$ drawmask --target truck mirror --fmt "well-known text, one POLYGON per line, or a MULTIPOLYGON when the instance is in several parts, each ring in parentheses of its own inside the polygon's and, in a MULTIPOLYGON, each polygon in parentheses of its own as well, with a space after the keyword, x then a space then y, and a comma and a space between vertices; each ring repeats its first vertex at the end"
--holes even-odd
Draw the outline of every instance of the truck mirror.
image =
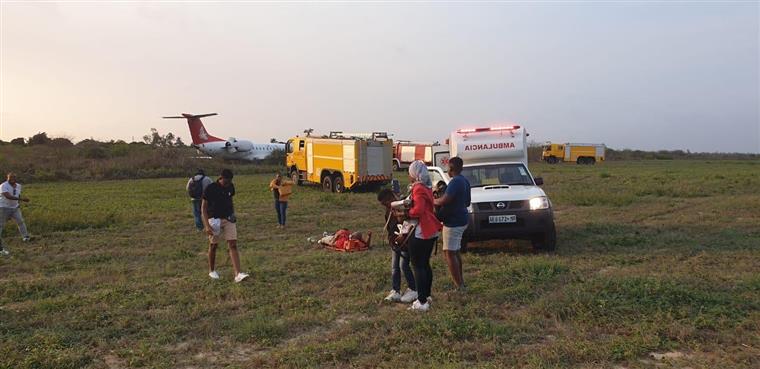
POLYGON ((534 181, 537 186, 541 186, 545 183, 544 182, 542 177, 536 177, 535 176, 534 181))

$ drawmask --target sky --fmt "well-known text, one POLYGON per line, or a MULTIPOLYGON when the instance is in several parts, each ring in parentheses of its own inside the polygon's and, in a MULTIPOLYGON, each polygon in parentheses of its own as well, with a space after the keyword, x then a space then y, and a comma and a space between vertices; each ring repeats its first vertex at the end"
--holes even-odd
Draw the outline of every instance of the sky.
POLYGON ((212 135, 266 141, 272 138, 284 140, 312 127, 316 132, 342 131, 355 132, 388 131, 397 139, 442 141, 452 129, 517 123, 526 128, 532 141, 605 143, 609 147, 649 150, 674 149, 708 152, 760 152, 760 6, 756 1, 727 3, 580 2, 438 3, 218 3, 134 2, 22 3, 3 0, 0 6, 0 140, 44 132, 77 140, 88 138, 138 140, 152 128, 176 134, 190 142, 186 122, 160 119, 168 114, 217 112, 220 116, 203 119, 207 129, 212 135))

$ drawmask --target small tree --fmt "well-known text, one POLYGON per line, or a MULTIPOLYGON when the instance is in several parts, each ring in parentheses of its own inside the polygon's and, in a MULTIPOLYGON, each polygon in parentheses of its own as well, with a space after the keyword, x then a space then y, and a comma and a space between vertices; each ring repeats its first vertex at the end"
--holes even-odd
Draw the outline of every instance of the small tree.
POLYGON ((174 145, 175 136, 170 132, 169 131, 162 139, 162 143, 163 147, 173 147, 174 145))
POLYGON ((175 135, 170 132, 162 136, 155 128, 151 128, 151 134, 143 136, 143 140, 145 143, 155 147, 173 147, 178 145, 175 141, 175 135))
POLYGON ((73 146, 73 144, 69 139, 62 137, 59 137, 52 139, 49 144, 52 146, 57 147, 68 147, 73 146))
POLYGON ((175 142, 175 146, 178 147, 186 147, 185 143, 182 141, 180 137, 177 137, 175 142))
POLYGON ((47 136, 46 132, 40 132, 30 137, 28 141, 28 145, 42 145, 49 144, 52 140, 47 136))
POLYGON ((15 145, 24 146, 25 144, 25 139, 22 137, 17 137, 19 138, 12 139, 10 142, 10 143, 15 145))
POLYGON ((143 141, 147 144, 154 146, 158 146, 160 143, 161 138, 156 128, 151 128, 151 133, 148 135, 143 136, 143 141))

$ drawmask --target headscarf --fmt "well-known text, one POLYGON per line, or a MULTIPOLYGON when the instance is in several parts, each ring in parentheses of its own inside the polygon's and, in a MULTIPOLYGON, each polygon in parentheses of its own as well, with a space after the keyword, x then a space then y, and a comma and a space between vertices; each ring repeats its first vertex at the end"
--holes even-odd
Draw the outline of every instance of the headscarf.
POLYGON ((428 168, 424 162, 420 160, 416 160, 411 163, 408 171, 410 176, 417 182, 421 183, 427 187, 432 189, 432 182, 430 176, 428 172, 428 168))

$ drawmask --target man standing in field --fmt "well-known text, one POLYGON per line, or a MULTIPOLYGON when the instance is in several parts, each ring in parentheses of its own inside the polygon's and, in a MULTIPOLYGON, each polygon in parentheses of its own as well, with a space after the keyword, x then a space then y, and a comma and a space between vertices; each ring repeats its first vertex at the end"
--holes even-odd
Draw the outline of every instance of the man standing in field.
POLYGON ((463 166, 463 160, 458 157, 452 157, 449 161, 448 173, 451 178, 444 195, 434 201, 435 205, 442 207, 443 221, 443 251, 453 282, 458 290, 464 290, 463 271, 461 255, 461 246, 462 238, 468 224, 468 208, 471 202, 469 181, 461 174, 463 166))
POLYGON ((239 254, 237 248, 237 240, 236 221, 232 198, 235 194, 235 188, 232 182, 233 174, 231 170, 225 168, 216 182, 209 184, 203 194, 202 209, 202 218, 205 230, 209 237, 208 263, 209 267, 209 277, 213 279, 220 279, 219 275, 215 270, 215 262, 216 250, 220 239, 226 240, 229 248, 229 253, 235 275, 234 279, 237 284, 247 278, 248 274, 240 272, 239 254))
POLYGON ((26 242, 30 240, 30 236, 27 230, 20 208, 20 202, 29 202, 29 198, 23 198, 21 195, 22 186, 17 181, 15 173, 7 173, 7 181, 0 184, 0 255, 8 255, 9 253, 5 248, 1 237, 3 229, 7 220, 14 219, 22 236, 22 240, 26 242))
POLYGON ((196 229, 200 231, 204 231, 204 223, 203 223, 201 210, 202 198, 205 190, 212 182, 211 178, 207 177, 203 169, 199 169, 194 176, 190 178, 186 186, 186 190, 191 198, 196 229))

